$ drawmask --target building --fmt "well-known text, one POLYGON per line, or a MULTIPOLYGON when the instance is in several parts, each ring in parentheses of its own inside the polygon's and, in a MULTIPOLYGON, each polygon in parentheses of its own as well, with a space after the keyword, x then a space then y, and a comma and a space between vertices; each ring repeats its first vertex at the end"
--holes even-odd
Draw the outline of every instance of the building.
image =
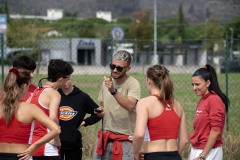
POLYGON ((55 58, 60 58, 70 62, 73 64, 80 65, 87 65, 85 66, 91 65, 98 66, 102 65, 102 57, 101 53, 102 49, 101 41, 100 39, 80 38, 69 38, 71 39, 65 38, 57 38, 53 39, 50 39, 41 41, 39 47, 46 52, 42 52, 41 57, 42 64, 48 64, 49 60, 55 58))
POLYGON ((56 20, 63 18, 63 10, 61 9, 48 9, 47 12, 47 16, 43 16, 29 15, 13 14, 8 15, 11 16, 9 17, 14 19, 19 18, 31 18, 29 19, 37 18, 51 21, 56 20))
POLYGON ((47 9, 47 19, 50 20, 57 20, 63 18, 63 10, 61 9, 47 9))
POLYGON ((97 11, 96 13, 96 17, 99 18, 103 19, 109 22, 113 21, 112 20, 112 12, 108 11, 97 11))

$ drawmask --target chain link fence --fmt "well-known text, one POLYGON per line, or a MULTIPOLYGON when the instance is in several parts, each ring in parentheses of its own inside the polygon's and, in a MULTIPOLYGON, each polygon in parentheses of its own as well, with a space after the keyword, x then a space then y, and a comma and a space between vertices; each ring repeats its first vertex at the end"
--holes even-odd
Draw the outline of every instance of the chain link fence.
MULTIPOLYGON (((220 85, 223 92, 227 94, 230 100, 230 107, 226 122, 226 131, 224 135, 224 159, 238 159, 240 156, 239 140, 240 136, 240 109, 238 108, 240 104, 240 53, 240 39, 229 40, 227 36, 226 39, 222 38, 217 39, 199 40, 190 40, 180 43, 157 41, 157 53, 153 52, 154 48, 154 44, 152 40, 132 40, 116 41, 109 39, 72 38, 50 39, 40 40, 32 48, 8 49, 5 55, 8 60, 20 54, 25 54, 34 57, 38 64, 34 80, 35 85, 39 79, 46 76, 47 72, 47 65, 50 59, 55 58, 60 58, 65 60, 72 64, 74 68, 73 79, 74 84, 87 93, 98 103, 97 98, 104 75, 110 75, 109 63, 111 63, 112 54, 117 50, 122 49, 127 50, 132 54, 133 58, 132 67, 129 74, 138 79, 141 85, 142 97, 148 96, 145 84, 145 77, 147 68, 153 64, 162 64, 168 68, 173 79, 176 99, 178 99, 186 112, 188 132, 191 133, 193 129, 193 120, 195 109, 199 99, 192 90, 191 80, 191 76, 195 70, 207 64, 214 66, 217 72, 220 85), (15 53, 20 50, 21 52, 15 53)), ((92 154, 97 136, 97 130, 101 128, 100 123, 93 126, 82 128, 84 146, 83 151, 84 159, 91 159, 92 154)), ((4 66, 5 75, 12 64, 10 60, 9 65, 4 66)), ((184 153, 184 158, 187 158, 189 151, 189 145, 184 153)))

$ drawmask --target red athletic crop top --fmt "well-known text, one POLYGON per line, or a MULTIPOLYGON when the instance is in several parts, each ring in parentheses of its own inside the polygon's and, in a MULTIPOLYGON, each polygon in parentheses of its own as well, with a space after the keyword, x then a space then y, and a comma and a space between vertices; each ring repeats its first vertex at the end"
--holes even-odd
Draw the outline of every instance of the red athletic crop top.
POLYGON ((26 124, 21 122, 17 120, 15 116, 13 115, 12 119, 9 125, 6 125, 6 123, 3 117, 1 118, 0 119, 0 142, 9 143, 26 144, 31 144, 32 141, 33 129, 30 128, 33 128, 34 123, 26 124))
POLYGON ((167 139, 177 139, 179 130, 180 122, 181 119, 180 118, 176 113, 173 108, 172 105, 166 104, 164 106, 164 111, 158 116, 154 118, 148 118, 148 122, 147 123, 150 141, 156 140, 167 139))

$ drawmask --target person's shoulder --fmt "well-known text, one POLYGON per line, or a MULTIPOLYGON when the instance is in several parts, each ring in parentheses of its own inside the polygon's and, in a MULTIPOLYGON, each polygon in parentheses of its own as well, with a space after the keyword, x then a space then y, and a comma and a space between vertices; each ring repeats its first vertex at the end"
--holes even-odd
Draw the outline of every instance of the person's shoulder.
POLYGON ((208 102, 209 106, 214 106, 218 108, 218 106, 220 106, 224 107, 224 104, 221 98, 216 94, 210 94, 210 97, 209 95, 206 101, 207 104, 208 102))
POLYGON ((45 88, 43 92, 43 94, 45 94, 49 96, 50 97, 55 97, 56 96, 61 97, 60 93, 56 90, 52 88, 45 88))
POLYGON ((182 117, 183 112, 184 114, 184 109, 183 108, 178 100, 174 99, 172 103, 173 107, 175 111, 179 117, 182 117))
POLYGON ((221 98, 215 93, 211 93, 210 95, 209 93, 208 100, 211 101, 221 101, 221 98))
POLYGON ((149 109, 157 103, 155 102, 159 100, 155 98, 157 97, 151 96, 146 96, 148 97, 144 97, 140 99, 137 103, 137 108, 148 109, 149 109))
POLYGON ((182 108, 180 103, 177 99, 173 99, 173 103, 172 101, 173 106, 179 107, 182 108))
POLYGON ((59 92, 55 89, 48 87, 50 88, 44 88, 44 92, 50 92, 57 93, 59 92))
POLYGON ((148 97, 144 97, 139 100, 138 103, 151 103, 155 101, 156 99, 156 97, 152 96, 146 96, 148 97))
POLYGON ((29 113, 30 113, 30 111, 38 107, 34 104, 27 102, 22 102, 20 103, 19 104, 19 109, 24 110, 28 111, 26 112, 29 113))
POLYGON ((135 78, 131 76, 129 76, 127 80, 127 83, 132 84, 136 84, 140 85, 139 81, 135 78))
POLYGON ((80 89, 77 93, 78 95, 83 97, 87 97, 87 98, 91 96, 87 93, 81 90, 80 89))
POLYGON ((137 81, 138 83, 138 81, 135 77, 131 76, 130 77, 129 75, 128 80, 133 81, 137 81))

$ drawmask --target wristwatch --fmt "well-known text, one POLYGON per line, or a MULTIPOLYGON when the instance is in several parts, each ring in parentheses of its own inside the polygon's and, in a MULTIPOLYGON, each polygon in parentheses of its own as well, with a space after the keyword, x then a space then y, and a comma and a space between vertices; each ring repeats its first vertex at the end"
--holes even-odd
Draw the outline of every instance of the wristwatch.
POLYGON ((113 95, 115 95, 117 93, 117 89, 116 88, 113 90, 114 91, 110 93, 113 95))
POLYGON ((201 160, 205 160, 205 157, 204 157, 200 154, 198 158, 201 160))

